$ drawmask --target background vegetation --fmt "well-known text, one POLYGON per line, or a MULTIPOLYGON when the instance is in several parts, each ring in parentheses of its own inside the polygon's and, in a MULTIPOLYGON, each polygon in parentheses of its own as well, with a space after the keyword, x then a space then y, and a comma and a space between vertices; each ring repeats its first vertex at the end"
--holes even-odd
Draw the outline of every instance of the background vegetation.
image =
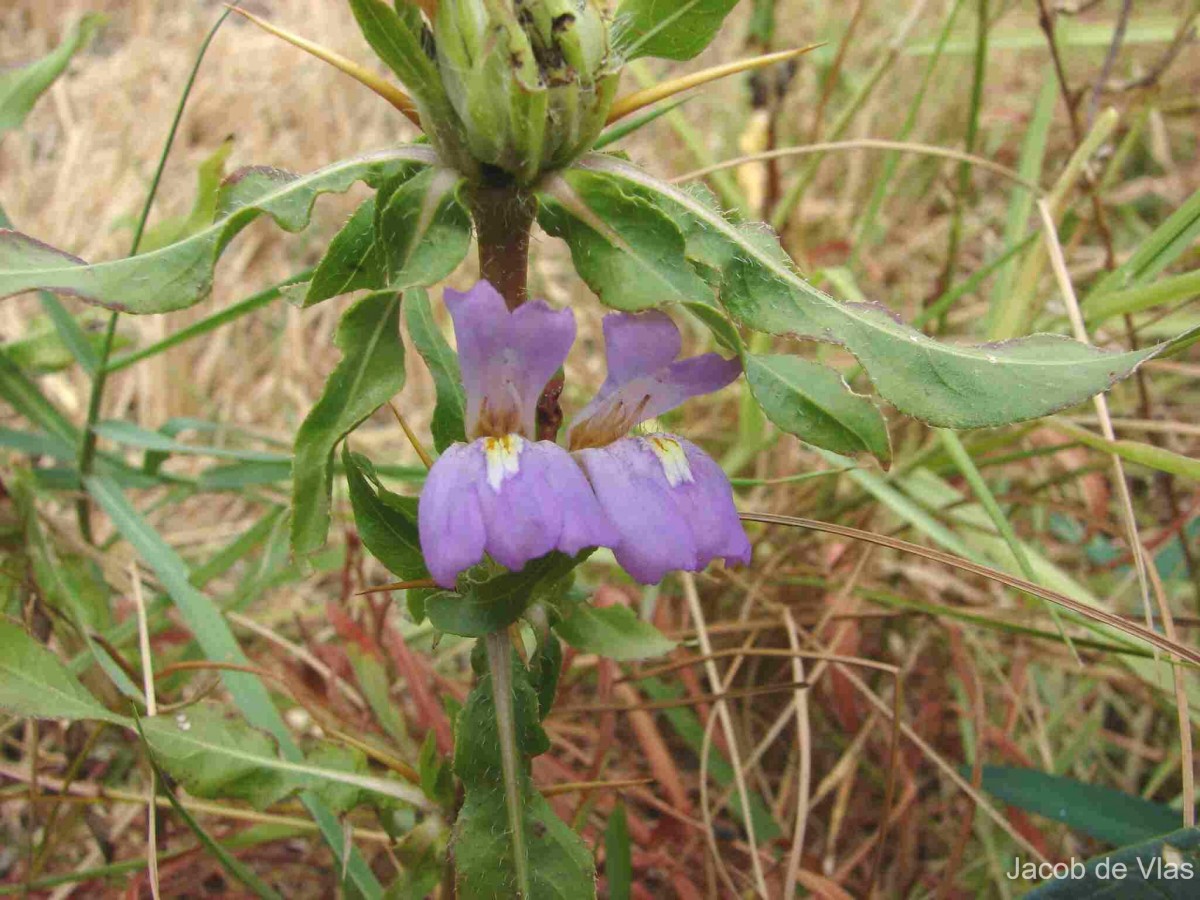
MULTIPOLYGON (((588 566, 583 584, 600 603, 628 604, 684 644, 666 670, 573 654, 534 774, 559 814, 595 845, 612 896, 718 896, 755 890, 754 852, 772 897, 793 884, 820 896, 1014 896, 1013 858, 1077 859, 1191 824, 1195 674, 1175 678, 1154 658, 1067 619, 1068 646, 1044 602, 928 554, 789 525, 750 524, 756 564, 639 589, 603 561, 588 566), (871 665, 791 658, 789 648, 869 661, 871 665), (752 796, 753 839, 737 811, 738 784, 752 796), (735 691, 731 717, 716 716, 712 693, 735 691)), ((707 177, 725 205, 774 221, 790 253, 815 282, 845 299, 876 299, 933 333, 982 339, 1036 330, 1072 334, 1065 281, 1080 295, 1089 339, 1106 347, 1142 346, 1199 325, 1196 237, 1200 216, 1195 1, 914 0, 906 4, 743 1, 696 69, 759 51, 826 42, 790 70, 722 81, 624 141, 631 158, 661 174, 686 173, 749 153, 815 144, 808 153, 726 169, 707 177), (1059 200, 1060 254, 1047 250, 1034 200, 1041 192, 1059 200), (1087 165, 1070 163, 1098 127, 1087 165)), ((369 744, 379 769, 411 774, 427 735, 445 753, 449 724, 440 697, 463 697, 472 675, 462 644, 413 625, 389 594, 358 594, 391 578, 363 552, 344 509, 328 549, 303 571, 286 556, 287 482, 268 478, 339 357, 332 338, 343 300, 305 311, 277 301, 126 366, 111 377, 102 412, 101 451, 148 473, 174 476, 129 494, 155 534, 185 562, 197 596, 225 613, 255 667, 296 704, 287 715, 295 734, 369 744)), ((1200 604, 1200 358, 1195 349, 1147 365, 1111 392, 1106 410, 1087 404, 1045 421, 954 436, 895 415, 891 470, 821 454, 776 431, 735 389, 689 407, 682 430, 724 462, 744 511, 820 520, 944 551, 1141 623, 1193 645, 1200 604), (1129 535, 1146 548, 1146 579, 1139 579, 1129 535)), ((16 226, 93 261, 125 255, 182 87, 219 4, 134 1, 78 5, 11 0, 0 9, 0 61, 19 63, 47 53, 82 12, 105 11, 109 21, 19 128, 0 138, 0 201, 16 226)), ((79 534, 72 485, 55 481, 53 453, 20 438, 52 413, 77 428, 86 414, 91 381, 58 339, 41 298, 33 294, 0 304, 4 354, 32 376, 36 399, 3 382, 4 611, 67 660, 83 647, 65 596, 141 680, 136 629, 137 599, 172 589, 117 517, 94 512, 95 549, 79 534)), ((146 240, 169 242, 221 168, 260 163, 300 171, 414 138, 409 122, 350 80, 236 18, 229 20, 207 54, 162 180, 146 240)), ((148 896, 145 765, 136 742, 119 729, 4 718, 0 731, 0 892, 148 896)), ((289 897, 333 895, 342 875, 296 800, 257 810, 243 802, 187 799, 195 827, 164 798, 156 849, 163 896, 230 896, 246 889, 198 830, 289 897)), ((313 227, 298 237, 255 223, 222 257, 212 300, 188 312, 120 320, 118 355, 140 351, 312 264, 365 191, 321 199, 313 227)), ((224 698, 181 622, 159 614, 150 646, 161 704, 224 698)), ((385 883, 420 870, 427 837, 393 809, 359 808, 348 832, 385 883)), ((247 4, 258 13, 371 66, 371 57, 344 4, 291 0, 247 4)), ((543 237, 534 249, 533 293, 577 305, 583 339, 598 349, 599 317, 559 245, 543 237)), ((354 434, 353 448, 394 466, 392 486, 411 495, 420 460, 387 408, 354 434)), ((429 435, 433 381, 415 361, 396 405, 418 435, 429 435)), ((572 354, 564 407, 577 410, 603 376, 599 354, 572 354)), ((64 298, 95 338, 105 317, 64 298)), ((812 353, 854 377, 854 360, 820 347, 812 353)), ((632 66, 625 89, 657 70, 632 66)), ((473 282, 473 260, 452 283, 473 282)))

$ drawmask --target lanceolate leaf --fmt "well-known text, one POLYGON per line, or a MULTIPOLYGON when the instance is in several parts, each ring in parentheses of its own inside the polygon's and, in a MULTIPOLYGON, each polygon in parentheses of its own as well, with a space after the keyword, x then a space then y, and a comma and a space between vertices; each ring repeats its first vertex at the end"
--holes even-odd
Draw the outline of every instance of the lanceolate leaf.
POLYGON ((382 249, 386 286, 396 290, 429 285, 449 275, 465 257, 470 245, 472 230, 471 219, 462 195, 465 180, 457 172, 444 168, 432 168, 419 173, 390 192, 385 205, 377 211, 376 225, 377 239, 382 249))
POLYGON ((575 169, 551 178, 540 195, 539 222, 545 231, 568 242, 576 270, 606 305, 623 310, 635 311, 670 303, 713 303, 712 291, 686 257, 684 237, 671 219, 638 189, 626 186, 604 173, 575 169))
POLYGON ((142 255, 93 265, 17 232, 0 230, 0 298, 37 288, 75 295, 89 302, 130 313, 159 313, 185 308, 199 302, 210 290, 215 262, 235 235, 260 215, 267 214, 284 230, 296 232, 307 226, 315 200, 322 193, 345 191, 358 180, 377 185, 407 164, 432 164, 436 158, 429 147, 403 147, 335 163, 302 177, 276 169, 256 167, 235 172, 221 187, 215 224, 179 242, 142 255))
POLYGON ((456 441, 465 441, 465 401, 458 359, 435 322, 427 294, 420 290, 412 290, 406 294, 404 302, 404 316, 410 338, 427 365, 434 380, 436 399, 431 425, 435 448, 440 453, 456 441))
POLYGON ((122 724, 125 718, 110 711, 91 695, 54 654, 18 626, 0 618, 0 709, 19 716, 52 719, 60 718, 102 720, 122 724))
POLYGON ((757 331, 842 344, 859 359, 880 394, 902 412, 939 426, 958 428, 988 427, 1038 417, 1098 394, 1170 345, 1162 345, 1135 352, 1110 353, 1055 335, 1040 335, 1000 344, 971 346, 941 343, 903 324, 881 305, 841 303, 805 282, 791 267, 775 239, 761 229, 735 226, 692 194, 663 183, 626 162, 596 154, 586 158, 581 167, 612 180, 623 189, 652 192, 675 221, 691 220, 713 240, 725 242, 729 250, 718 288, 720 301, 737 321, 757 331))
POLYGON ((1191 900, 1195 893, 1195 880, 1200 869, 1200 828, 1193 827, 1178 830, 1088 861, 1082 872, 1072 867, 1066 877, 1044 882, 1025 895, 1026 900, 1167 900, 1191 900))
POLYGON ((468 252, 471 238, 471 219, 461 196, 462 177, 449 169, 412 166, 393 179, 372 198, 363 203, 331 243, 313 275, 302 304, 305 308, 337 295, 360 289, 403 289, 431 284, 449 275, 468 252))
POLYGON ((651 624, 640 619, 627 607, 618 605, 599 607, 587 602, 569 604, 562 620, 555 625, 555 632, 572 646, 581 651, 598 654, 618 660, 633 660, 655 658, 670 652, 676 645, 651 624))
POLYGON ((406 503, 410 498, 401 497, 386 490, 379 485, 373 486, 374 470, 366 459, 344 447, 342 457, 356 523, 361 538, 367 549, 397 577, 406 580, 426 579, 428 575, 420 549, 415 503, 406 503))
POLYGON ((387 291, 369 294, 347 310, 338 326, 335 342, 344 357, 329 378, 322 395, 297 432, 293 465, 293 498, 292 547, 297 554, 307 554, 320 548, 324 543, 329 526, 334 450, 340 440, 403 387, 405 377, 404 350, 399 333, 400 294, 387 291))
POLYGON ((105 16, 98 14, 87 14, 73 26, 60 45, 48 55, 28 65, 0 73, 0 134, 20 126, 39 98, 63 72, 74 55, 88 44, 98 29, 105 21, 105 16))
POLYGON ((613 42, 622 57, 628 59, 648 56, 678 60, 685 60, 694 57, 712 41, 723 20, 736 4, 738 0, 623 0, 617 9, 614 19, 613 42))
POLYGON ((747 380, 753 395, 768 417, 775 425, 809 443, 840 454, 852 456, 862 452, 872 453, 886 465, 890 460, 890 444, 886 423, 876 406, 868 399, 851 391, 838 373, 822 365, 795 356, 746 354, 743 358, 747 380))
POLYGON ((375 219, 377 198, 373 196, 362 203, 330 243, 314 272, 301 303, 302 307, 308 307, 330 298, 361 289, 381 290, 386 284, 382 253, 376 238, 375 219))
MULTIPOLYGON (((491 676, 481 677, 456 720, 454 769, 462 782, 466 797, 455 824, 453 847, 459 897, 465 900, 518 897, 510 825, 506 802, 491 676)), ((530 887, 528 900, 576 900, 595 896, 595 876, 590 851, 581 840, 553 811, 534 785, 530 776, 531 758, 549 750, 549 741, 541 726, 538 696, 524 667, 513 660, 513 706, 518 759, 518 777, 530 887)))
POLYGON ((985 765, 982 772, 984 789, 1004 802, 1064 823, 1077 830, 1113 845, 1121 845, 1149 840, 1176 827, 1181 822, 1181 814, 1168 806, 1101 785, 1088 784, 1071 778, 1020 767, 985 765))

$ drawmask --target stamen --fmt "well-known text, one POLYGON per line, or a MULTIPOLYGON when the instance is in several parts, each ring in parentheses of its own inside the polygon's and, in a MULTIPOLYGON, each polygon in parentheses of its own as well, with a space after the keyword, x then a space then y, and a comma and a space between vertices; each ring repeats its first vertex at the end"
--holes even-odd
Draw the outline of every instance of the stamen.
POLYGON ((504 481, 514 476, 519 472, 519 456, 525 445, 525 440, 517 434, 509 434, 502 437, 492 437, 484 438, 483 442, 487 468, 487 480, 490 487, 498 494, 504 481))
POLYGON ((669 485, 674 488, 683 483, 692 483, 694 479, 690 464, 680 443, 666 435, 656 434, 643 439, 658 458, 662 466, 669 485))

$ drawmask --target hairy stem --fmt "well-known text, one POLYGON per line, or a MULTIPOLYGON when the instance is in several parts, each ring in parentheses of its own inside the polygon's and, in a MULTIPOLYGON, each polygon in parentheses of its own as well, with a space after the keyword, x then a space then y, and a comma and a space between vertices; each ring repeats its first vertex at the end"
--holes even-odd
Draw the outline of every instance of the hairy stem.
POLYGON ((511 186, 483 186, 476 189, 473 198, 473 211, 477 234, 480 271, 482 277, 488 281, 502 294, 510 310, 520 306, 527 298, 527 276, 530 236, 535 213, 535 202, 511 186))
POLYGON ((521 790, 513 696, 512 667, 512 651, 507 631, 502 629, 489 634, 484 638, 491 678, 505 792, 505 799, 511 835, 513 858, 519 896, 523 898, 529 897, 528 853, 525 843, 523 799, 521 790))

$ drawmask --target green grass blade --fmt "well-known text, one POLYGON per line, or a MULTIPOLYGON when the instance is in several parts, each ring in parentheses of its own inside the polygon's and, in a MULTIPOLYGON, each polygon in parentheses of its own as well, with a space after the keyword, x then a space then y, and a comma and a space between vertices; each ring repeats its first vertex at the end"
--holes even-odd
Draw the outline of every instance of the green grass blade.
MULTIPOLYGON (((93 475, 84 480, 90 495, 109 516, 118 531, 156 574, 209 659, 242 664, 249 662, 216 604, 191 584, 186 564, 137 511, 110 478, 93 475)), ((286 760, 302 760, 302 755, 264 685, 256 676, 242 672, 223 672, 222 681, 249 723, 274 735, 286 760)), ((322 802, 307 792, 302 799, 336 857, 342 859, 345 839, 340 821, 322 802)), ((382 897, 382 888, 357 850, 351 846, 349 858, 345 861, 351 878, 362 893, 372 899, 382 897)))

